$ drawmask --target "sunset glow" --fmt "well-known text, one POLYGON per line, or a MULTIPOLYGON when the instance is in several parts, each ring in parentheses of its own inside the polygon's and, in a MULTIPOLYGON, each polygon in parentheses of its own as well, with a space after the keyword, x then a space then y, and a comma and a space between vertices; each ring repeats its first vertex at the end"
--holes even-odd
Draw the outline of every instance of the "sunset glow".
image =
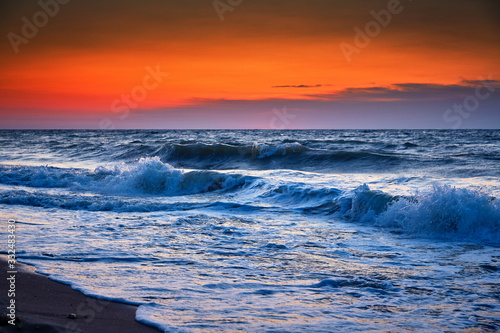
MULTIPOLYGON (((195 1, 169 3, 150 1, 145 3, 109 1, 104 4, 77 1, 59 5, 58 12, 26 43, 14 44, 11 32, 22 38, 23 17, 30 19, 43 8, 38 3, 5 5, 1 27, 4 37, 1 42, 0 119, 3 128, 44 128, 53 120, 54 128, 99 128, 99 119, 117 117, 112 108, 113 102, 142 84, 148 68, 158 68, 167 75, 159 84, 131 104, 131 117, 114 122, 116 128, 152 127, 169 128, 171 116, 181 119, 174 127, 203 127, 202 118, 224 117, 229 112, 241 114, 244 124, 236 119, 219 122, 222 127, 260 127, 273 108, 286 106, 298 115, 312 114, 316 118, 308 124, 297 124, 293 127, 323 127, 326 121, 339 120, 338 112, 365 114, 360 103, 368 101, 403 103, 403 107, 414 111, 429 101, 428 96, 413 100, 379 96, 371 98, 345 95, 351 89, 380 87, 387 88, 397 84, 441 85, 440 103, 425 106, 433 114, 417 127, 449 128, 441 118, 446 108, 467 97, 466 88, 458 96, 452 92, 458 86, 468 87, 462 81, 489 77, 491 85, 497 87, 500 74, 498 24, 494 22, 490 2, 461 3, 442 1, 429 12, 430 2, 400 2, 398 13, 391 16, 386 27, 380 25, 374 37, 357 38, 367 44, 356 47, 356 27, 363 31, 369 22, 375 22, 375 14, 386 10, 393 1, 364 1, 362 5, 333 2, 279 1, 271 5, 264 2, 244 2, 233 10, 225 12, 221 21, 216 10, 210 3, 195 1), (342 43, 355 47, 358 53, 344 54, 342 43), (151 122, 150 112, 167 123, 151 122), (348 100, 350 107, 339 109, 337 103, 348 100)), ((490 126, 489 116, 498 120, 498 95, 494 95, 482 104, 482 112, 470 127, 490 126)), ((369 125, 340 121, 337 126, 355 128, 369 125)), ((388 111, 387 127, 411 126, 392 122, 393 115, 388 111)), ((206 127, 216 126, 207 120, 206 127)))

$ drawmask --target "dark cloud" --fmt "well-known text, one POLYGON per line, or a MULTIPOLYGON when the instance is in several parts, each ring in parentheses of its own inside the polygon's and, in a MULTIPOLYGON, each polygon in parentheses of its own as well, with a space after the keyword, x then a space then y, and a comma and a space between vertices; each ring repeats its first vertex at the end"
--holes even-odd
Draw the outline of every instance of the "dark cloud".
MULTIPOLYGON (((136 128, 139 124, 145 128, 164 123, 166 128, 272 128, 271 121, 276 115, 276 110, 282 110, 286 107, 287 112, 293 119, 287 124, 287 128, 358 128, 452 128, 453 122, 448 122, 443 117, 446 111, 456 104, 463 103, 464 97, 473 96, 475 88, 469 87, 443 86, 441 91, 455 92, 460 90, 460 96, 447 94, 437 101, 434 96, 421 98, 432 84, 412 88, 414 93, 421 92, 415 96, 403 98, 390 98, 399 93, 396 89, 382 88, 350 90, 353 95, 355 90, 359 98, 300 99, 230 100, 197 100, 195 104, 183 107, 163 108, 152 110, 134 110, 128 120, 119 125, 125 128, 136 128), (362 98, 368 95, 372 98, 362 98)), ((493 93, 488 99, 480 102, 479 108, 466 119, 463 119, 462 128, 497 128, 500 123, 500 113, 498 109, 500 94, 493 93)))
MULTIPOLYGON (((451 128, 454 123, 446 121, 443 117, 444 113, 456 104, 464 103, 464 98, 474 95, 478 84, 477 80, 466 80, 458 84, 442 85, 430 83, 401 83, 383 87, 349 88, 328 94, 307 95, 300 99, 273 98, 256 100, 238 99, 192 99, 190 105, 150 109, 133 109, 126 120, 119 120, 114 112, 104 115, 94 116, 90 115, 84 119, 40 119, 34 128, 96 128, 102 117, 109 117, 118 128, 272 128, 273 120, 276 116, 276 110, 283 110, 286 106, 287 114, 291 116, 286 128, 407 128, 451 128)), ((490 80, 495 90, 487 99, 481 101, 479 107, 467 119, 463 119, 462 128, 497 128, 500 123, 500 113, 497 108, 500 103, 500 81, 490 80)), ((14 117, 4 118, 0 127, 7 128, 23 127, 23 117, 18 118, 14 117)), ((40 110, 33 110, 34 117, 40 110)))
POLYGON ((320 84, 314 85, 307 85, 301 84, 303 85, 288 85, 276 86, 272 86, 272 88, 312 88, 320 87, 324 86, 320 84))
POLYGON ((479 80, 468 80, 464 79, 460 82, 463 83, 461 84, 473 86, 482 85, 487 85, 495 87, 499 87, 500 85, 500 81, 487 78, 483 78, 479 80))
POLYGON ((309 94, 306 96, 326 100, 354 100, 358 101, 383 100, 389 101, 393 100, 422 101, 443 101, 464 98, 475 93, 476 86, 487 86, 495 90, 500 90, 500 81, 492 80, 464 80, 460 83, 447 85, 427 83, 399 83, 388 86, 382 86, 355 88, 348 88, 341 90, 323 94, 309 94))

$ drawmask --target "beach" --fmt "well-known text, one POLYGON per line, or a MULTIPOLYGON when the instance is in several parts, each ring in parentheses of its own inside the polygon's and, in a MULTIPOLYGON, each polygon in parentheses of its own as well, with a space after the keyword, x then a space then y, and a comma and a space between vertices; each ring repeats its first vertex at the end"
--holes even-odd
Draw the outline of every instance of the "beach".
MULTIPOLYGON (((475 331, 500 329, 500 304, 497 293, 500 276, 500 172, 498 168, 500 131, 478 130, 449 131, 411 130, 338 131, 320 130, 284 131, 206 130, 166 131, 141 130, 119 131, 53 130, 55 131, 0 131, 3 159, 0 163, 0 254, 15 249, 17 259, 44 275, 20 272, 16 278, 16 310, 23 322, 62 328, 68 325, 84 332, 154 332, 144 324, 166 332, 210 333, 215 332, 398 332, 475 331)), ((1 277, 3 291, 8 279, 1 277)))
MULTIPOLYGON (((9 325, 4 314, 0 322, 0 332, 83 332, 101 333, 120 332, 126 333, 141 332, 147 333, 159 332, 158 330, 135 321, 135 314, 137 307, 129 305, 101 300, 86 296, 67 285, 53 281, 44 275, 38 274, 32 266, 17 263, 16 285, 15 292, 16 318, 15 325, 9 325), (67 318, 73 314, 77 314, 75 319, 67 318)), ((3 315, 10 299, 7 297, 9 288, 7 277, 7 265, 6 256, 1 256, 0 261, 2 275, 0 279, 0 302, 3 315)))

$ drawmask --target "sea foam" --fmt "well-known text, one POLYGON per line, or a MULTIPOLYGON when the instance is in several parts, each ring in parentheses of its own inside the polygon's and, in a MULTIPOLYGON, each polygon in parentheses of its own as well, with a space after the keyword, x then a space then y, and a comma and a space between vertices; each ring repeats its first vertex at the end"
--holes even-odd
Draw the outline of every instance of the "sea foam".
POLYGON ((494 243, 500 243, 500 204, 498 200, 486 194, 479 191, 448 186, 441 186, 435 185, 430 190, 408 198, 401 197, 390 204, 386 210, 376 217, 375 221, 376 225, 399 229, 412 234, 422 234, 448 238, 449 237, 467 240, 482 240, 494 243))
POLYGON ((484 242, 496 244, 500 244, 500 204, 497 199, 479 191, 465 188, 457 188, 447 185, 436 185, 425 191, 419 192, 411 196, 392 196, 381 191, 373 191, 365 184, 334 200, 333 211, 334 215, 354 221, 372 224, 379 227, 387 227, 404 233, 437 238, 484 242))
POLYGON ((240 175, 231 175, 205 170, 186 171, 174 168, 169 163, 164 163, 157 157, 148 157, 140 159, 137 163, 129 164, 124 163, 111 167, 100 166, 93 171, 71 168, 65 169, 46 166, 0 166, 0 184, 24 186, 39 188, 65 188, 75 191, 86 191, 110 195, 134 196, 139 195, 161 195, 168 196, 183 195, 231 189, 236 186, 244 184, 248 179, 240 175))

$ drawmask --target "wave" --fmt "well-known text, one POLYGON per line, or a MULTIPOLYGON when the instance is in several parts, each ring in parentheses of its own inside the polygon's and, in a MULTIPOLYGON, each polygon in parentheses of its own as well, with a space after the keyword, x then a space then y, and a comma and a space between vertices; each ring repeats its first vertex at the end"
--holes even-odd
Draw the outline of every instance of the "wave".
POLYGON ((494 198, 478 191, 447 186, 434 186, 431 191, 408 198, 400 198, 389 205, 387 209, 375 219, 375 225, 395 228, 413 234, 422 234, 434 236, 455 237, 471 240, 476 239, 489 241, 493 243, 500 243, 500 202, 494 198))
POLYGON ((255 142, 251 145, 231 144, 222 144, 224 143, 212 144, 197 143, 191 144, 176 144, 164 146, 154 151, 154 154, 160 157, 164 161, 168 161, 181 166, 202 169, 235 169, 243 166, 258 168, 274 160, 281 160, 288 157, 299 156, 310 149, 298 143, 285 143, 274 145, 255 142))
POLYGON ((370 224, 380 227, 389 228, 407 234, 436 238, 483 242, 496 245, 500 244, 500 204, 499 200, 479 191, 461 188, 457 188, 446 185, 441 186, 435 185, 428 191, 409 196, 392 196, 380 191, 372 191, 366 184, 347 194, 336 199, 328 206, 322 208, 337 216, 351 220, 370 224))
POLYGON ((396 196, 392 196, 381 191, 376 191, 370 190, 368 186, 365 184, 360 186, 353 191, 349 192, 335 200, 336 208, 333 214, 352 220, 363 222, 371 221, 378 215, 386 210, 391 203, 399 198, 396 196))
POLYGON ((46 166, 0 166, 0 183, 8 185, 25 186, 39 188, 65 188, 76 191, 86 191, 110 195, 134 196, 139 195, 161 195, 168 196, 185 195, 217 191, 227 191, 251 181, 253 177, 247 177, 240 175, 228 175, 212 171, 193 171, 187 172, 177 169, 166 163, 161 162, 158 157, 142 158, 136 163, 132 165, 122 164, 113 168, 99 167, 92 171, 71 168, 65 169, 46 166))
POLYGON ((290 184, 276 185, 272 186, 268 185, 260 185, 264 190, 259 195, 259 199, 269 202, 275 202, 282 206, 285 206, 306 211, 311 211, 323 205, 331 202, 340 195, 342 194, 342 190, 330 187, 312 187, 312 186, 300 183, 288 183, 290 184))
POLYGON ((0 194, 0 204, 16 205, 73 210, 98 211, 131 212, 147 212, 162 211, 183 210, 192 209, 192 205, 180 203, 172 204, 168 204, 157 202, 146 202, 138 200, 122 200, 110 197, 94 196, 71 195, 53 194, 49 194, 39 191, 32 192, 30 191, 14 190, 16 191, 5 191, 0 194))
POLYGON ((499 131, 454 131, 452 136, 448 131, 328 131, 321 130, 293 131, 236 131, 226 130, 205 131, 201 130, 183 131, 170 131, 133 130, 125 131, 0 131, 0 141, 5 148, 0 157, 5 161, 56 163, 64 162, 98 165, 104 162, 113 163, 122 162, 131 163, 143 157, 157 156, 164 162, 178 168, 211 170, 248 169, 260 170, 285 169, 319 172, 365 172, 423 170, 434 172, 446 172, 447 176, 471 177, 488 176, 498 176, 499 171, 494 162, 500 158, 496 144, 499 136, 499 131))
POLYGON ((176 144, 163 148, 166 153, 166 157, 173 159, 185 159, 198 158, 203 159, 208 158, 247 157, 260 159, 273 156, 282 156, 302 152, 307 150, 307 148, 298 143, 285 143, 277 145, 272 145, 255 142, 251 145, 212 144, 199 143, 182 145, 180 144, 176 144))
POLYGON ((280 169, 311 170, 333 170, 344 164, 348 167, 358 166, 366 169, 384 163, 385 167, 402 163, 412 156, 391 152, 357 148, 353 149, 347 146, 342 140, 338 143, 328 141, 324 142, 299 142, 287 139, 279 143, 268 143, 256 142, 245 144, 236 142, 216 143, 204 143, 191 140, 165 144, 160 141, 152 142, 133 141, 136 143, 119 144, 110 149, 108 154, 94 147, 90 148, 81 147, 84 152, 79 150, 69 157, 76 158, 83 155, 87 158, 91 156, 100 160, 107 157, 110 161, 126 161, 131 162, 145 156, 158 156, 163 162, 167 162, 175 167, 211 170, 217 169, 223 170, 243 168, 248 169, 267 169, 271 168, 280 169))
POLYGON ((270 208, 274 210, 297 210, 306 214, 321 214, 390 229, 404 233, 432 237, 482 241, 495 244, 500 244, 500 201, 480 191, 444 186, 434 186, 429 190, 412 195, 400 196, 372 190, 365 184, 352 190, 305 183, 275 181, 271 178, 263 178, 211 171, 184 171, 162 162, 158 157, 141 159, 135 164, 122 164, 113 168, 99 167, 92 171, 81 169, 66 169, 44 166, 0 166, 0 184, 23 186, 29 189, 17 189, 0 192, 0 203, 75 210, 141 212, 183 210, 209 208, 218 210, 233 209, 248 211, 270 208), (163 202, 155 197, 199 195, 187 202, 163 202), (217 197, 208 197, 204 194, 211 193, 231 193, 226 202, 219 202, 217 197), (73 192, 48 191, 47 188, 65 189, 73 192), (28 188, 43 188, 39 192, 28 188))
POLYGON ((277 144, 267 144, 254 142, 252 145, 206 144, 173 145, 156 150, 154 154, 160 157, 162 161, 167 161, 177 166, 201 169, 217 169, 221 170, 236 169, 288 169, 309 171, 334 170, 340 171, 355 170, 359 171, 395 167, 405 162, 411 161, 412 157, 395 153, 366 150, 353 150, 310 148, 296 142, 292 142, 277 144))
POLYGON ((362 278, 340 279, 333 279, 329 278, 323 280, 318 283, 311 285, 306 287, 317 289, 324 288, 330 288, 334 289, 343 288, 358 288, 362 289, 366 288, 389 291, 398 290, 391 282, 386 281, 382 281, 371 279, 362 278))
POLYGON ((199 209, 226 210, 226 209, 237 210, 244 212, 256 211, 263 208, 256 205, 217 201, 185 202, 178 202, 166 203, 159 200, 142 200, 123 197, 112 197, 96 195, 78 195, 46 193, 39 191, 33 191, 13 190, 11 191, 5 191, 0 193, 0 204, 62 209, 69 210, 121 212, 141 212, 145 213, 149 212, 166 211, 183 211, 199 209))
POLYGON ((500 244, 500 201, 495 198, 476 190, 457 188, 446 185, 436 185, 429 189, 410 196, 393 195, 377 190, 371 190, 365 183, 353 190, 343 190, 332 188, 313 188, 299 184, 288 184, 276 187, 260 195, 261 199, 276 201, 282 206, 298 209, 307 214, 321 214, 353 222, 366 224, 406 234, 434 238, 481 242, 495 245, 500 244))

